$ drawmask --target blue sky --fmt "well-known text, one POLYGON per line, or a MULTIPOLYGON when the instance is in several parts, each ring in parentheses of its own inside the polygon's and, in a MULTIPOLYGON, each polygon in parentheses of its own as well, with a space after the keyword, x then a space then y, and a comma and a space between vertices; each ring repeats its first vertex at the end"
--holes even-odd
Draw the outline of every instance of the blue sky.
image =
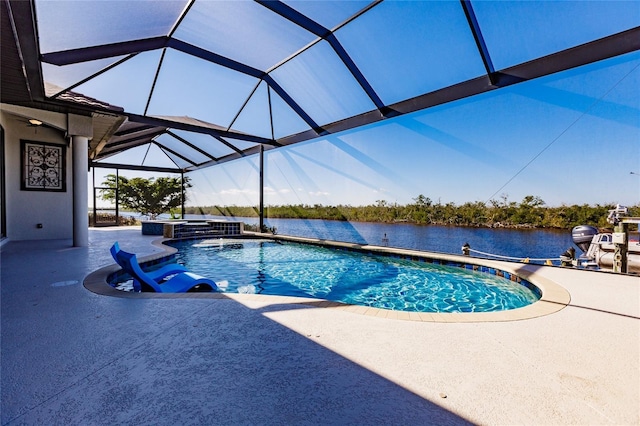
MULTIPOLYGON (((549 205, 615 203, 632 205, 640 203, 640 176, 629 172, 640 173, 640 54, 633 54, 545 78, 313 141, 267 152, 265 203, 270 204, 338 204, 365 205, 381 200, 406 204, 420 194, 442 202, 486 201, 506 195, 511 201, 519 201, 526 195, 538 195, 549 205)), ((194 182, 190 205, 256 205, 258 194, 257 158, 222 165, 190 174, 194 182)))
MULTIPOLYGON (((527 195, 540 196, 548 205, 621 203, 627 205, 640 204, 640 173, 640 154, 640 53, 636 52, 576 69, 293 146, 266 151, 265 204, 372 204, 379 200, 405 205, 421 194, 441 202, 487 201, 505 196, 517 202, 527 195)), ((385 2, 335 34, 386 104, 481 75, 484 70, 456 1, 436 2, 385 2)), ((497 70, 617 32, 640 25, 640 1, 476 1, 472 3, 497 70)), ((256 84, 245 76, 235 76, 221 67, 200 63, 173 52, 168 53, 157 83, 171 82, 164 91, 157 89, 149 108, 149 114, 197 116, 204 108, 211 123, 229 123, 235 110, 211 99, 230 99, 237 108, 256 84), (191 85, 194 80, 207 79, 225 84, 191 85)), ((271 74, 320 124, 372 109, 369 101, 355 87, 344 68, 321 43, 271 74)), ((188 205, 254 205, 258 203, 258 160, 256 156, 189 173, 193 184, 188 205)), ((155 70, 158 52, 142 53, 131 62, 77 88, 79 92, 122 106, 129 112, 141 113, 152 74, 132 70, 155 70), (122 90, 111 90, 116 83, 122 90)), ((233 128, 267 134, 266 89, 262 83, 233 128)), ((303 33, 287 27, 272 40, 261 40, 273 48, 254 47, 255 66, 264 67, 279 54, 274 47, 308 42, 303 33)), ((223 2, 195 2, 193 17, 218 17, 230 35, 237 29, 223 2)), ((274 96, 276 136, 302 130, 304 123, 274 96)), ((128 154, 132 158, 147 155, 147 161, 168 166, 168 160, 142 147, 128 154)), ((220 48, 225 48, 203 35, 186 31, 179 36, 220 48)), ((251 3, 243 3, 243 19, 265 11, 251 3)), ((303 12, 319 5, 312 2, 289 2, 303 12)), ((357 9, 352 2, 335 3, 337 9, 357 9)), ((57 78, 56 70, 45 69, 45 77, 57 78)), ((79 71, 99 64, 80 64, 73 69, 79 71)), ((237 47, 229 51, 252 57, 237 47)), ((327 15, 325 25, 340 19, 327 15)), ((102 171, 97 170, 96 181, 100 183, 102 171)), ((235 39, 234 45, 242 45, 243 39, 235 39)))

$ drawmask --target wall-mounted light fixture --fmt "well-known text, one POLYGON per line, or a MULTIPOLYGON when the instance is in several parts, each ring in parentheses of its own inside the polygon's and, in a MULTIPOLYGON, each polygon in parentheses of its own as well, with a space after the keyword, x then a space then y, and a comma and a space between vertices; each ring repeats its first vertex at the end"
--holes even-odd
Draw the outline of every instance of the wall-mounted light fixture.
POLYGON ((30 125, 35 126, 40 126, 44 123, 42 121, 35 119, 30 119, 28 120, 30 124, 30 125))

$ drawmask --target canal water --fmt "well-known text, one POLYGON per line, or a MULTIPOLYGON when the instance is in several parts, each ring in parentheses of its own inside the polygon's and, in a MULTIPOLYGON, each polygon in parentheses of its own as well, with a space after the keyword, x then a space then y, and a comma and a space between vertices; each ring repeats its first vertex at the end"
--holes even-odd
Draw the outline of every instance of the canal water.
MULTIPOLYGON (((556 259, 571 246, 575 247, 578 256, 582 252, 572 244, 571 231, 563 231, 532 229, 500 229, 414 225, 406 223, 389 224, 335 221, 311 219, 265 219, 265 225, 276 228, 278 234, 366 244, 379 245, 444 253, 461 254, 461 248, 467 242, 472 249, 487 253, 517 258, 546 259, 556 259)), ((233 219, 243 221, 248 224, 258 224, 257 218, 238 218, 233 219)), ((202 219, 202 216, 186 215, 186 219, 202 219)), ((231 219, 211 215, 208 219, 231 219)))

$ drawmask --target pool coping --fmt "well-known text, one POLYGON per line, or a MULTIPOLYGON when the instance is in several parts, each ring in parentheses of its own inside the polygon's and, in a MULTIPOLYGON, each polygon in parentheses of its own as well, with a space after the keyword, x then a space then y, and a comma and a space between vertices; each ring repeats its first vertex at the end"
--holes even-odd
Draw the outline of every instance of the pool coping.
MULTIPOLYGON (((426 258, 443 262, 478 266, 491 268, 517 276, 536 286, 541 291, 541 297, 538 301, 524 307, 508 310, 493 312, 451 313, 431 313, 398 311, 358 305, 352 305, 323 299, 253 294, 217 293, 137 293, 118 290, 108 284, 108 277, 121 270, 117 263, 99 269, 86 276, 83 283, 87 289, 97 294, 108 296, 133 299, 175 299, 179 298, 202 299, 231 299, 240 302, 257 302, 275 304, 289 304, 306 305, 317 308, 332 309, 368 316, 391 319, 425 322, 454 323, 515 321, 535 318, 556 313, 569 305, 571 298, 569 292, 558 283, 537 273, 537 269, 553 267, 547 266, 480 259, 466 256, 370 245, 301 237, 245 232, 242 237, 272 239, 326 246, 375 254, 391 255, 410 259, 415 258, 426 258)), ((140 263, 148 264, 162 261, 175 254, 178 250, 163 243, 170 238, 159 238, 150 243, 163 251, 139 258, 140 263)))

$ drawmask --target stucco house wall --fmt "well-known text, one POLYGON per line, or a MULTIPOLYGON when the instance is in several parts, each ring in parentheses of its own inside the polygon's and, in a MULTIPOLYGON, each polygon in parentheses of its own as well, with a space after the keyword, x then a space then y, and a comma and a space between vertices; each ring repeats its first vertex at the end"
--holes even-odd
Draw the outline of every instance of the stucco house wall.
MULTIPOLYGON (((27 119, 0 111, 0 122, 4 129, 5 149, 6 219, 7 240, 67 239, 73 237, 73 199, 71 151, 63 132, 43 126, 37 127, 28 126, 27 119), (51 143, 66 146, 65 176, 66 188, 65 192, 33 191, 21 190, 21 140, 51 143), (37 224, 42 224, 41 229, 37 224)), ((66 119, 65 114, 59 114, 62 120, 66 119)))

